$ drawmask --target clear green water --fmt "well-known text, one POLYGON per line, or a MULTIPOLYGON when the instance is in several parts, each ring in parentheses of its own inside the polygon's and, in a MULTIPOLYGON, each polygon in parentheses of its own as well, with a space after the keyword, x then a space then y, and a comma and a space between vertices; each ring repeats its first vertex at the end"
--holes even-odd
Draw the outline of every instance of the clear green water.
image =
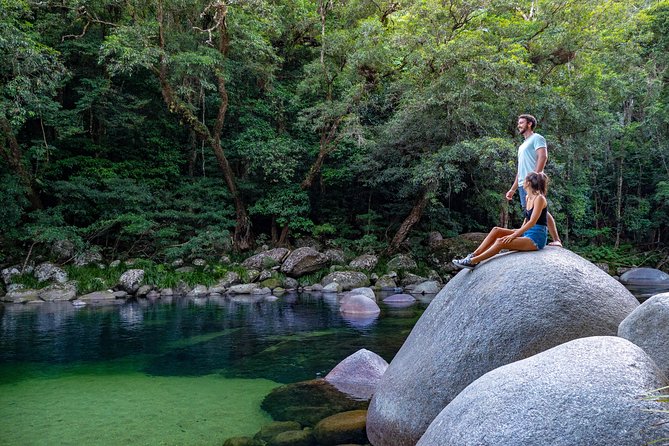
POLYGON ((247 298, 174 299, 170 301, 140 301, 108 306, 91 306, 78 309, 67 303, 0 306, 0 445, 220 445, 227 437, 253 434, 272 419, 260 409, 260 403, 270 390, 279 385, 323 376, 342 359, 361 348, 372 350, 390 361, 428 303, 418 303, 409 308, 399 309, 383 306, 380 317, 370 320, 344 320, 340 314, 336 300, 307 295, 288 295, 274 302, 247 298))

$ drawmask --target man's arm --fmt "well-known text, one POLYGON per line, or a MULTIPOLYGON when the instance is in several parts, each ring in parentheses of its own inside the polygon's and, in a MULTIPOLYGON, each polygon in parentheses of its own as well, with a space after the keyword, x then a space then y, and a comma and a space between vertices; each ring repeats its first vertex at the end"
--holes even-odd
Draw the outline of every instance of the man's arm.
POLYGON ((538 173, 542 173, 546 164, 547 160, 547 148, 545 147, 539 147, 541 148, 536 149, 537 159, 535 167, 535 171, 538 173))
POLYGON ((505 195, 506 199, 509 201, 511 201, 518 187, 517 175, 516 177, 513 184, 509 190, 505 195))

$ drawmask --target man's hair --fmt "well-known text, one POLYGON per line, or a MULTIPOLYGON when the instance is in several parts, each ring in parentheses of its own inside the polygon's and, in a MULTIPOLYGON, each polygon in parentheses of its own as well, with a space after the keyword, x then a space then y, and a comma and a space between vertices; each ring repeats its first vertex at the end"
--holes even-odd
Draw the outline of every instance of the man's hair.
POLYGON ((535 129, 537 124, 537 120, 533 115, 527 114, 523 114, 519 116, 518 119, 525 119, 527 122, 531 124, 531 129, 533 130, 535 129))
POLYGON ((530 186, 533 190, 538 192, 544 195, 546 194, 549 182, 549 178, 544 173, 530 172, 525 179, 525 180, 530 186))

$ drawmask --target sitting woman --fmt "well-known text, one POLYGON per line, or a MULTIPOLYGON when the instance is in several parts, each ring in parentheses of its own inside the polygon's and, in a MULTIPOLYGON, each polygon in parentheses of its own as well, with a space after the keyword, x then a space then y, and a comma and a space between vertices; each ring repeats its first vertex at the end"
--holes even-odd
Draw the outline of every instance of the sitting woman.
POLYGON ((548 178, 544 173, 531 172, 524 181, 523 187, 527 193, 527 199, 524 222, 521 228, 515 230, 497 227, 493 229, 475 251, 462 259, 454 259, 453 264, 459 269, 467 268, 472 269, 481 262, 497 254, 503 249, 522 251, 536 251, 544 248, 547 241, 547 201, 545 196, 548 184, 548 178))

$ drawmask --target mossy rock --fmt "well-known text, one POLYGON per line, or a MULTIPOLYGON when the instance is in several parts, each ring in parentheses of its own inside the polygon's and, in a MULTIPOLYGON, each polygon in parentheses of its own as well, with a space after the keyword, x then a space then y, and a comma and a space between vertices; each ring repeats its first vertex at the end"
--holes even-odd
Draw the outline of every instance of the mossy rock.
POLYGON ((295 430, 282 432, 275 436, 272 440, 268 441, 268 446, 311 446, 315 445, 315 440, 312 429, 306 428, 303 430, 295 430))
POLYGON ((367 410, 354 410, 333 415, 320 421, 314 429, 314 435, 319 444, 325 446, 332 446, 349 443, 356 443, 361 444, 368 443, 366 432, 366 424, 367 410))
POLYGON ((266 287, 272 289, 279 288, 282 284, 282 280, 273 277, 268 279, 264 280, 260 283, 261 287, 266 287))
POLYGON ((278 421, 263 426, 259 432, 255 434, 254 439, 259 440, 264 442, 268 442, 279 434, 286 431, 290 431, 301 430, 301 426, 298 422, 292 421, 278 421))
POLYGON ((225 440, 222 446, 263 446, 263 443, 250 437, 232 437, 225 440))
POLYGON ((369 406, 367 401, 355 401, 322 379, 317 379, 285 385, 274 389, 263 400, 261 407, 271 415, 273 419, 280 421, 296 421, 305 426, 314 426, 318 421, 337 413, 359 409, 365 409, 369 406))

